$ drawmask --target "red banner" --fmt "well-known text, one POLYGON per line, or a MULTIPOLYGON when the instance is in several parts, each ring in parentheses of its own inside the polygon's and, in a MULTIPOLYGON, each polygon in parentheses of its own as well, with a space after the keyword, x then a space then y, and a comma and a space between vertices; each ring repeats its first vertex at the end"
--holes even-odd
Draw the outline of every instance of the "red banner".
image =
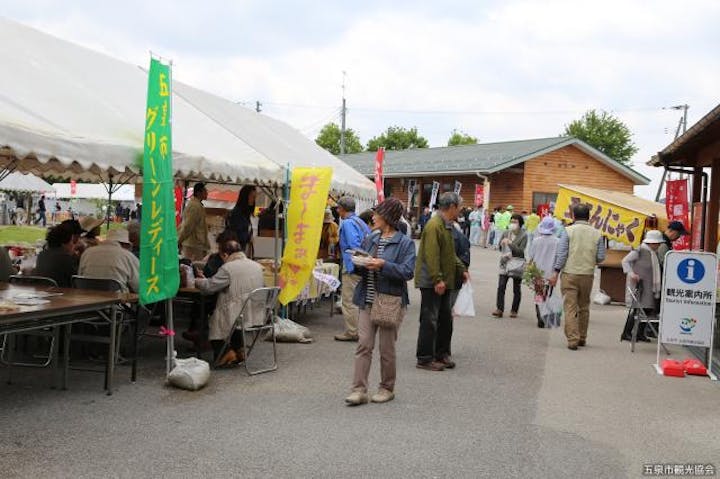
POLYGON ((484 203, 484 186, 476 183, 475 188, 475 206, 478 207, 482 207, 484 203))
MULTIPOLYGON (((668 217, 668 221, 681 221, 687 230, 690 224, 689 217, 688 182, 686 178, 681 180, 672 180, 666 182, 666 212, 668 217)), ((686 250, 690 249, 690 237, 684 236, 673 243, 673 249, 678 250, 686 250)))
POLYGON ((539 204, 537 207, 537 215, 543 218, 550 215, 550 204, 539 204))
POLYGON ((384 187, 383 170, 384 154, 385 152, 383 147, 379 147, 377 151, 375 165, 375 182, 377 194, 377 199, 378 203, 384 201, 384 187))
MULTIPOLYGON (((693 204, 692 229, 691 234, 692 242, 691 246, 693 250, 704 250, 704 240, 701 236, 702 230, 702 222, 703 202, 698 202, 693 204)), ((675 243, 677 244, 680 240, 675 243)))
POLYGON ((180 226, 182 219, 183 194, 183 189, 179 186, 175 186, 174 190, 175 208, 176 228, 180 226))
POLYGON ((77 184, 75 180, 71 180, 70 185, 70 195, 73 197, 77 195, 77 184))

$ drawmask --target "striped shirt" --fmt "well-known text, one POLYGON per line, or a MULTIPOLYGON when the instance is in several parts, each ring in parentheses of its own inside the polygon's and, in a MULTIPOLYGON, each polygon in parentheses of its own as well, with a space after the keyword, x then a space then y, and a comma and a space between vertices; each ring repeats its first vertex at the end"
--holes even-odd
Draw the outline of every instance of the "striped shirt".
MULTIPOLYGON (((376 287, 378 272, 376 271, 368 271, 365 277, 367 291, 365 303, 370 304, 374 303, 376 295, 376 287)), ((380 238, 379 241, 375 257, 382 258, 384 253, 384 247, 389 243, 390 238, 380 238)))

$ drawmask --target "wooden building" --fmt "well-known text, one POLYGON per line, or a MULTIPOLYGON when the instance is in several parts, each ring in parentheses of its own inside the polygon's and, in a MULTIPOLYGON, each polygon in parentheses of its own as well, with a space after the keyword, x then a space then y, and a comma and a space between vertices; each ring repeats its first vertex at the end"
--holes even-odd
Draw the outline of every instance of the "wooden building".
MULTIPOLYGON (((456 181, 462 182, 461 195, 466 206, 474 203, 476 185, 484 185, 485 198, 490 207, 513 205, 517 211, 529 210, 539 205, 556 201, 559 185, 565 183, 633 194, 634 185, 647 185, 650 180, 632 169, 612 159, 580 140, 570 137, 548 138, 469 145, 395 151, 387 151, 384 160, 385 195, 398 197, 407 203, 410 197, 409 186, 417 185, 409 207, 416 212, 430 202, 433 180, 441 183, 440 192, 453 191, 456 181)), ((371 179, 374 175, 375 151, 340 156, 342 160, 371 179)))

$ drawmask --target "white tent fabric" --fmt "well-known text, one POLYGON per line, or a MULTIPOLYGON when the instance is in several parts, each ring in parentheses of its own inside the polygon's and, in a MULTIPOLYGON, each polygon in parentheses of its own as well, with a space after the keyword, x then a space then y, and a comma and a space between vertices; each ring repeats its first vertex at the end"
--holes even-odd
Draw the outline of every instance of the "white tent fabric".
MULTIPOLYGON (((142 153, 147 73, 142 69, 0 17, 0 60, 9 74, 0 75, 0 168, 11 160, 18 160, 18 170, 90 180, 138 172, 142 153)), ((333 190, 367 198, 374 196, 371 182, 289 126, 214 95, 174 82, 173 109, 173 155, 176 178, 238 183, 284 184, 286 165, 334 166, 333 190)), ((130 181, 142 181, 139 176, 130 181)))
MULTIPOLYGON (((74 198, 83 199, 95 199, 108 200, 108 194, 106 186, 102 184, 77 183, 75 195, 71 194, 71 183, 54 183, 52 186, 56 192, 47 196, 62 199, 70 199, 74 198)), ((116 201, 135 201, 135 185, 124 185, 119 187, 113 192, 112 199, 116 201)))
POLYGON ((376 194, 374 184, 363 175, 304 136, 297 130, 287 124, 264 115, 259 115, 254 111, 201 90, 176 82, 174 86, 175 94, 207 115, 250 146, 283 167, 310 166, 329 166, 333 168, 334 174, 331 188, 338 192, 347 192, 361 198, 374 198, 376 194))
POLYGON ((53 193, 54 187, 42 179, 32 174, 25 174, 17 172, 12 172, 3 179, 0 183, 0 190, 7 191, 53 193))

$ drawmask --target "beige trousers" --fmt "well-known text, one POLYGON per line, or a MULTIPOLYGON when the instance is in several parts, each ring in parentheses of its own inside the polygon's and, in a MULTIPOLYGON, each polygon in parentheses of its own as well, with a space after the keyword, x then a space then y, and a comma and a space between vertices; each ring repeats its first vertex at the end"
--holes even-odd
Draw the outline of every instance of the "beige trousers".
POLYGON ((343 273, 342 278, 342 311, 345 322, 345 331, 347 334, 356 335, 358 334, 358 317, 359 307, 353 304, 353 297, 356 287, 361 279, 360 275, 343 273))
POLYGON ((589 322, 590 297, 594 279, 594 275, 579 275, 563 273, 561 279, 561 290, 564 301, 563 300, 565 323, 565 333, 569 346, 577 346, 580 340, 587 340, 587 334, 589 322))
POLYGON ((367 307, 359 312, 359 340, 355 355, 354 367, 353 390, 368 391, 368 383, 376 335, 379 331, 379 345, 381 378, 380 387, 390 391, 394 390, 396 375, 396 353, 395 348, 398 332, 396 328, 380 328, 372 324, 370 317, 371 308, 367 307))

